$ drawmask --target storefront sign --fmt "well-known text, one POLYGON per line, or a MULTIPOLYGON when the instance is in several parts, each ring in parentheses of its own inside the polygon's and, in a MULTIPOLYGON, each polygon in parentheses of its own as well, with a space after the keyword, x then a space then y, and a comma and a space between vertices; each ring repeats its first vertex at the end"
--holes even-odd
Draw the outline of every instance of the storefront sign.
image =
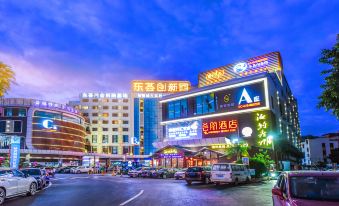
POLYGON ((216 119, 208 120, 203 120, 203 125, 202 129, 203 133, 203 137, 219 137, 226 136, 226 134, 230 133, 237 132, 238 127, 238 123, 237 119, 229 119, 220 118, 216 119))
POLYGON ((138 92, 145 93, 143 92, 150 93, 154 92, 157 93, 172 93, 189 91, 191 87, 190 82, 186 81, 163 81, 143 80, 136 80, 132 81, 132 91, 135 92, 140 93, 138 92))
POLYGON ((266 107, 265 90, 266 90, 264 81, 243 86, 239 87, 225 90, 221 91, 215 93, 216 99, 216 107, 217 112, 222 112, 242 110, 261 107, 266 107))
POLYGON ((51 130, 55 130, 53 131, 57 130, 57 126, 55 125, 54 124, 53 120, 47 119, 48 120, 43 120, 43 123, 42 121, 43 128, 51 130))
POLYGON ((272 139, 268 137, 268 119, 266 114, 261 112, 257 113, 256 114, 256 125, 258 133, 258 142, 259 146, 270 146, 272 143, 272 139))
POLYGON ((33 106, 36 107, 40 108, 44 108, 57 109, 62 110, 73 113, 78 114, 79 112, 79 111, 70 106, 67 106, 62 104, 50 102, 46 101, 34 100, 33 106))
POLYGON ((18 136, 12 136, 11 139, 10 160, 10 168, 14 169, 18 169, 19 168, 20 156, 20 137, 18 136))
POLYGON ((212 144, 210 145, 211 149, 225 149, 230 147, 233 145, 230 143, 226 144, 212 144))
POLYGON ((161 158, 181 158, 184 156, 175 148, 167 148, 169 149, 165 149, 160 155, 161 158))
POLYGON ((280 53, 278 52, 272 52, 267 54, 251 58, 244 61, 239 62, 216 68, 199 74, 199 87, 202 87, 222 82, 232 79, 237 78, 253 75, 260 73, 270 72, 271 73, 276 73, 281 82, 282 76, 282 67, 280 53))
POLYGON ((200 120, 196 120, 194 121, 182 122, 170 124, 166 125, 166 138, 169 139, 173 140, 186 139, 200 139, 201 137, 201 122, 200 120))

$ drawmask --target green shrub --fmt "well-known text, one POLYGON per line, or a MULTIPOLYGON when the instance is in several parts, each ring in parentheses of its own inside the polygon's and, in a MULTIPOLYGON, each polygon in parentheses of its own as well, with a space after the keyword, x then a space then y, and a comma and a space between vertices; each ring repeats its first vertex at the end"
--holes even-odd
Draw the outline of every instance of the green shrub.
POLYGON ((251 169, 255 169, 255 177, 260 177, 267 172, 267 167, 265 166, 265 162, 263 160, 256 158, 250 158, 249 161, 249 166, 251 169))

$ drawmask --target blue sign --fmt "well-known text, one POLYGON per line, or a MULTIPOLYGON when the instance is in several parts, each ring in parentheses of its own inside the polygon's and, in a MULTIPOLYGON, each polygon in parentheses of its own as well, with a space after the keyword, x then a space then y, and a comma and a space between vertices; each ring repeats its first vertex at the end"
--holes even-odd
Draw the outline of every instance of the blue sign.
POLYGON ((19 168, 20 156, 20 137, 18 136, 12 136, 11 138, 11 142, 10 159, 10 168, 18 169, 19 168))
POLYGON ((199 120, 193 120, 195 121, 190 121, 175 123, 166 125, 166 138, 173 140, 188 139, 201 139, 202 133, 201 125, 201 121, 199 120))

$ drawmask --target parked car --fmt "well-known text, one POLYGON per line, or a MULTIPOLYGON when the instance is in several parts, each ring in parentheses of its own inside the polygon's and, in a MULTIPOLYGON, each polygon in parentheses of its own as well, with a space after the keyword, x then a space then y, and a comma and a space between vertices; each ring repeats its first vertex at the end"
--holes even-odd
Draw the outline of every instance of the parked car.
POLYGON ((306 205, 311 206, 322 205, 331 206, 338 205, 339 197, 339 172, 319 171, 292 171, 288 172, 282 172, 277 181, 276 185, 273 187, 272 192, 273 206, 283 206, 287 205, 296 206, 306 205))
POLYGON ((82 166, 78 166, 80 167, 76 167, 71 169, 71 173, 77 173, 75 174, 86 173, 93 172, 93 169, 90 167, 82 166))
POLYGON ((176 180, 180 179, 184 179, 185 177, 185 173, 187 169, 188 168, 183 168, 185 169, 180 169, 180 170, 175 172, 174 177, 176 180))
POLYGON ((141 177, 145 177, 143 178, 148 177, 152 177, 152 172, 153 174, 156 170, 156 168, 144 168, 141 173, 141 177))
POLYGON ((144 168, 140 167, 129 171, 128 174, 129 177, 141 177, 141 172, 142 174, 143 169, 144 168))
POLYGON ((211 171, 210 167, 189 167, 185 173, 185 179, 187 183, 188 184, 190 185, 191 183, 196 181, 205 183, 206 184, 210 183, 210 171, 211 171))
POLYGON ((172 169, 162 168, 161 169, 157 169, 159 170, 153 172, 152 175, 152 177, 158 178, 162 178, 164 179, 169 178, 173 178, 174 176, 174 172, 176 172, 172 169))
POLYGON ((22 195, 33 195, 35 194, 37 190, 38 184, 35 178, 28 175, 26 175, 20 171, 15 169, 0 169, 0 204, 3 204, 6 198, 22 195))
POLYGON ((74 168, 78 167, 76 166, 65 166, 67 167, 63 167, 58 170, 58 173, 65 173, 63 174, 71 173, 71 169, 74 168))
POLYGON ((232 183, 237 184, 241 182, 249 182, 251 179, 251 175, 246 165, 241 164, 227 163, 217 163, 219 164, 215 164, 212 166, 211 177, 211 181, 218 185, 218 184, 223 183, 232 183))
POLYGON ((37 181, 38 185, 38 189, 42 189, 47 186, 47 185, 49 181, 47 176, 46 175, 46 171, 38 168, 26 168, 21 170, 25 175, 28 175, 35 178, 37 181))

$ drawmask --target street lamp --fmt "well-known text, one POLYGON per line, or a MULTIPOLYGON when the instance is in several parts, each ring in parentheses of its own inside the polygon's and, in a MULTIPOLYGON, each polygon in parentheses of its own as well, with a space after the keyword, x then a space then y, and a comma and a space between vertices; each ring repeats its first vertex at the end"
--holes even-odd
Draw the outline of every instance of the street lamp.
POLYGON ((274 162, 277 163, 275 150, 274 147, 274 136, 273 135, 269 135, 268 137, 267 135, 267 139, 272 143, 272 148, 273 154, 274 162))

